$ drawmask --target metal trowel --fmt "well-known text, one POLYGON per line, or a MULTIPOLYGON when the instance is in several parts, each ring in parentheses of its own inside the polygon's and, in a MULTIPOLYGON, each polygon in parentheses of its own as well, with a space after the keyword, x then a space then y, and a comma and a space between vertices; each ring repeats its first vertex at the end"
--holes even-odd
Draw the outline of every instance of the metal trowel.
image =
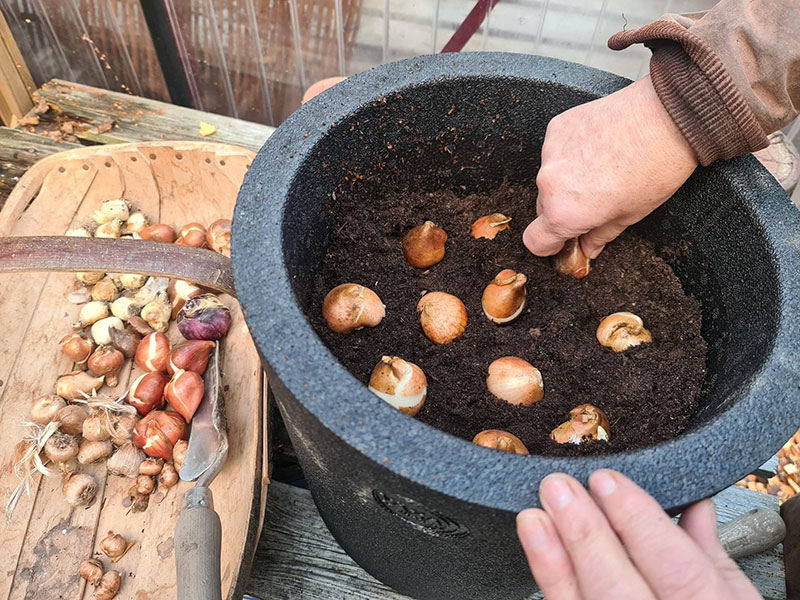
POLYGON ((220 350, 218 342, 212 352, 204 378, 204 397, 191 422, 191 431, 185 459, 180 471, 180 478, 185 481, 197 481, 196 486, 185 493, 174 536, 175 546, 178 600, 221 600, 220 560, 221 550, 221 521, 213 506, 213 497, 209 486, 224 464, 228 449, 224 401, 221 393, 220 376, 220 350))

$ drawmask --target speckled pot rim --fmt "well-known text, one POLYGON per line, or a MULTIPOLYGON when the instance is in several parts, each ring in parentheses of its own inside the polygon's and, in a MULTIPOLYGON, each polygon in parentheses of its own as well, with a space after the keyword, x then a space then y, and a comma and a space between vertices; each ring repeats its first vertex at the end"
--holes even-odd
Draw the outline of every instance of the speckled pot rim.
MULTIPOLYGON (((254 160, 238 197, 233 224, 233 263, 237 292, 257 347, 270 369, 306 409, 342 440, 388 470, 440 493, 481 505, 513 511, 538 504, 537 492, 540 479, 550 472, 566 472, 583 481, 597 468, 612 467, 634 478, 666 508, 680 507, 723 489, 770 457, 796 430, 800 404, 800 326, 800 218, 784 192, 755 159, 749 156, 709 167, 706 175, 727 179, 736 191, 752 199, 750 209, 764 230, 780 276, 781 318, 773 350, 761 368, 735 396, 729 407, 705 425, 666 442, 632 452, 601 457, 576 458, 511 455, 476 446, 403 415, 373 395, 338 362, 313 331, 297 303, 284 263, 282 220, 292 180, 311 149, 330 130, 332 116, 335 123, 373 101, 407 87, 456 78, 529 78, 566 85, 592 94, 605 95, 630 83, 626 79, 581 65, 549 58, 503 53, 466 53, 426 56, 384 65, 348 79, 300 108, 276 130, 254 160)), ((342 477, 347 477, 347 465, 342 465, 342 477)))

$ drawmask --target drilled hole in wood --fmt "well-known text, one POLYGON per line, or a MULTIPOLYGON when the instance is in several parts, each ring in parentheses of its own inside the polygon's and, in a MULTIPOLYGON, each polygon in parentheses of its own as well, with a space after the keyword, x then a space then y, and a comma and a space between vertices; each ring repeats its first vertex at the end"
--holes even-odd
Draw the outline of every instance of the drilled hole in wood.
POLYGON ((150 159, 152 160, 156 159, 156 155, 154 153, 150 153, 149 156, 150 159))
POLYGON ((209 164, 211 163, 211 159, 207 157, 204 159, 205 163, 209 164))
POLYGON ((176 153, 176 159, 181 160, 183 157, 181 153, 176 153))
POLYGON ((136 162, 137 160, 137 158, 135 156, 131 156, 130 158, 132 162, 136 162))
POLYGON ((107 161, 104 164, 105 167, 111 167, 111 163, 107 161))
POLYGON ((225 166, 226 164, 225 160, 220 160, 220 163, 219 163, 221 166, 225 166))
POLYGON ((89 166, 88 164, 84 164, 83 163, 82 168, 84 171, 88 171, 89 170, 89 166))
POLYGON ((65 172, 65 168, 62 166, 58 168, 58 172, 63 173, 65 172))

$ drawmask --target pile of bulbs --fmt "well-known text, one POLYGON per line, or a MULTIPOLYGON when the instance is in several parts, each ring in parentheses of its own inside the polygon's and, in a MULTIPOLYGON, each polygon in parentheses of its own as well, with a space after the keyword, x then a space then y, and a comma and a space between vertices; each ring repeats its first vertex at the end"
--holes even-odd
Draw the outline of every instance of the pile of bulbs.
MULTIPOLYGON (((423 408, 427 395, 427 381, 424 371, 417 365, 395 356, 383 356, 372 372, 369 383, 370 391, 405 414, 414 416, 423 408)), ((322 312, 328 326, 335 333, 348 334, 365 327, 378 327, 385 315, 385 307, 376 293, 363 285, 346 283, 331 289, 323 303, 322 312)), ((521 357, 505 356, 495 360, 488 366, 487 389, 494 397, 514 405, 531 405, 544 399, 544 383, 540 371, 521 357)), ((416 307, 419 322, 425 336, 434 344, 448 344, 462 337, 468 325, 467 309, 461 299, 445 292, 433 291, 422 296, 416 307)), ((505 268, 484 288, 481 301, 485 318, 499 326, 507 325, 517 319, 525 308, 527 276, 505 268)), ((610 429, 608 419, 602 410, 591 404, 581 404, 570 411, 568 420, 554 429, 549 436, 556 442, 580 444, 593 440, 609 441, 610 429)), ((444 258, 447 233, 430 220, 410 230, 403 239, 402 249, 408 265, 420 269, 430 269, 444 258)), ((599 343, 617 352, 652 341, 651 333, 645 328, 641 318, 629 312, 619 312, 605 317, 598 326, 596 336, 599 343)), ((558 274, 581 278, 591 273, 590 261, 584 254, 577 239, 573 239, 550 261, 558 274)), ((517 454, 529 454, 523 442, 507 431, 486 430, 475 435, 473 442, 480 445, 517 454)), ((478 218, 472 226, 472 237, 493 240, 499 234, 510 229, 511 218, 498 212, 478 218)))
MULTIPOLYGON (((90 506, 95 500, 98 484, 93 475, 79 472, 80 466, 107 459, 108 473, 135 479, 123 504, 133 512, 143 512, 157 489, 160 501, 177 482, 187 447, 187 426, 204 396, 203 375, 216 342, 225 336, 231 324, 230 310, 214 295, 187 281, 131 274, 82 272, 65 295, 70 302, 82 305, 72 331, 60 339, 61 352, 73 362, 74 370, 59 377, 53 393, 34 400, 23 440, 16 445, 14 469, 21 482, 8 503, 6 513, 9 519, 23 491, 30 492, 34 472, 63 477, 62 496, 74 507, 90 506), (103 386, 117 387, 120 372, 129 358, 144 372, 134 380, 127 392, 115 399, 101 393, 103 386), (166 333, 173 319, 184 340, 173 345, 166 333)), ((106 200, 93 215, 93 224, 68 231, 69 236, 141 239, 204 248, 230 256, 230 220, 219 219, 206 228, 198 223, 190 223, 176 232, 169 224, 150 224, 141 212, 133 211, 125 199, 106 200)), ((102 572, 102 565, 82 563, 81 573, 92 571, 87 579, 97 586, 95 598, 113 598, 122 583, 117 571, 102 572)))

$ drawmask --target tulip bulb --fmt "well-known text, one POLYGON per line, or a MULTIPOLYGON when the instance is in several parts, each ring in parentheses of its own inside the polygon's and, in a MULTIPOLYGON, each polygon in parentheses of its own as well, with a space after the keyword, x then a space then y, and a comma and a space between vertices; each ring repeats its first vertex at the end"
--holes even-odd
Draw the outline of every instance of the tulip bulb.
POLYGON ((126 219, 123 230, 123 233, 128 235, 136 233, 136 234, 140 234, 142 230, 149 225, 147 218, 142 212, 134 212, 126 219))
POLYGON ((173 446, 177 441, 186 437, 186 422, 178 412, 155 410, 149 413, 136 424, 133 434, 133 442, 149 456, 171 461, 173 446))
POLYGON ((164 224, 156 224, 141 229, 138 233, 143 240, 167 243, 173 243, 177 238, 175 231, 171 226, 164 224))
POLYGON ((194 372, 178 369, 164 389, 164 396, 167 402, 188 422, 189 422, 199 406, 203 398, 204 390, 204 382, 201 376, 194 372))
POLYGON ((206 229, 201 223, 190 223, 181 228, 178 237, 175 242, 177 244, 192 247, 201 248, 206 246, 206 229))
POLYGON ((455 296, 441 292, 430 292, 423 296, 418 303, 417 307, 418 319, 425 335, 433 342, 439 344, 447 344, 458 338, 465 332, 468 320, 467 311, 462 301, 455 296))
POLYGON ((475 444, 502 451, 523 455, 528 455, 529 451, 520 439, 508 432, 500 430, 485 430, 480 432, 471 440, 475 444))
POLYGON ((381 360, 374 369, 369 381, 369 390, 380 398, 406 414, 414 416, 419 412, 425 403, 427 392, 427 382, 424 372, 415 364, 406 361, 398 357, 383 356, 381 360))
POLYGON ((105 376, 105 383, 111 387, 115 387, 118 382, 118 374, 125 361, 124 355, 118 350, 105 346, 97 349, 90 357, 87 364, 90 370, 96 375, 101 376, 105 376))
POLYGON ((232 223, 230 219, 220 219, 215 221, 208 227, 207 234, 207 242, 209 247, 214 251, 229 257, 231 256, 231 227, 232 223))
POLYGON ((111 336, 113 347, 121 351, 126 358, 133 358, 141 340, 141 336, 136 331, 129 329, 120 330, 112 327, 109 331, 111 336))
POLYGON ((110 200, 105 201, 98 210, 93 213, 92 217, 95 222, 99 224, 104 224, 116 219, 123 221, 129 218, 130 212, 130 208, 127 202, 123 199, 110 200))
POLYGON ((590 260, 582 251, 578 238, 572 238, 566 242, 560 252, 551 258, 551 263, 555 271, 562 275, 568 275, 575 278, 582 278, 587 276, 591 272, 590 260))
POLYGON ((570 420, 558 426, 551 432, 550 437, 559 444, 567 443, 580 444, 587 441, 594 440, 608 441, 610 432, 609 422, 605 414, 598 408, 590 404, 583 404, 570 411, 570 420))
POLYGON ((506 324, 516 319, 521 313, 525 306, 526 300, 526 287, 527 277, 510 269, 505 269, 499 273, 485 289, 482 298, 482 306, 485 314, 489 320, 497 324, 506 324))
POLYGON ((428 268, 438 263, 443 259, 445 252, 445 243, 448 237, 445 231, 430 221, 426 221, 423 225, 418 226, 409 231, 403 239, 402 245, 405 258, 411 266, 419 268, 428 268))
POLYGON ((88 360, 91 355, 94 348, 93 340, 85 338, 79 333, 73 333, 66 336, 60 340, 61 350, 70 360, 82 367, 88 360))
POLYGON ((215 342, 208 340, 188 340, 177 345, 170 351, 167 367, 168 372, 172 375, 176 372, 181 369, 188 371, 192 371, 202 376, 207 368, 211 352, 215 346, 215 342))
POLYGON ((509 223, 512 219, 500 213, 493 213, 493 214, 481 217, 474 222, 472 226, 472 235, 474 239, 486 238, 491 240, 495 238, 499 232, 510 229, 509 223))
POLYGON ((170 282, 167 289, 172 308, 171 316, 174 320, 180 311, 188 300, 203 293, 203 290, 198 286, 185 280, 172 279, 170 282))
POLYGON ((541 400, 544 394, 543 381, 539 370, 526 361, 517 357, 508 356, 497 359, 489 365, 488 376, 486 381, 489 392, 499 399, 514 405, 530 405, 541 400))
POLYGON ((110 330, 113 328, 123 330, 124 326, 123 322, 117 317, 106 317, 94 323, 91 327, 91 335, 96 344, 101 345, 111 345, 112 341, 110 330))
POLYGON ((629 312, 619 312, 608 316, 603 319, 597 329, 596 336, 601 345, 609 347, 616 352, 622 352, 633 346, 652 342, 652 336, 650 331, 644 328, 643 321, 639 316, 629 312))
POLYGON ((172 348, 171 343, 166 335, 160 332, 154 332, 144 337, 141 341, 137 349, 135 357, 135 364, 144 370, 149 371, 166 371, 169 358, 169 354, 172 348))
POLYGON ((347 334, 365 327, 375 327, 381 322, 385 315, 385 307, 377 294, 370 289, 361 285, 348 283, 339 285, 331 290, 326 296, 323 303, 322 313, 330 330, 336 333, 347 334))
POLYGON ((73 327, 77 329, 86 327, 95 323, 96 322, 109 316, 109 308, 107 303, 100 301, 94 300, 83 305, 79 313, 79 319, 77 323, 73 324, 73 327))

